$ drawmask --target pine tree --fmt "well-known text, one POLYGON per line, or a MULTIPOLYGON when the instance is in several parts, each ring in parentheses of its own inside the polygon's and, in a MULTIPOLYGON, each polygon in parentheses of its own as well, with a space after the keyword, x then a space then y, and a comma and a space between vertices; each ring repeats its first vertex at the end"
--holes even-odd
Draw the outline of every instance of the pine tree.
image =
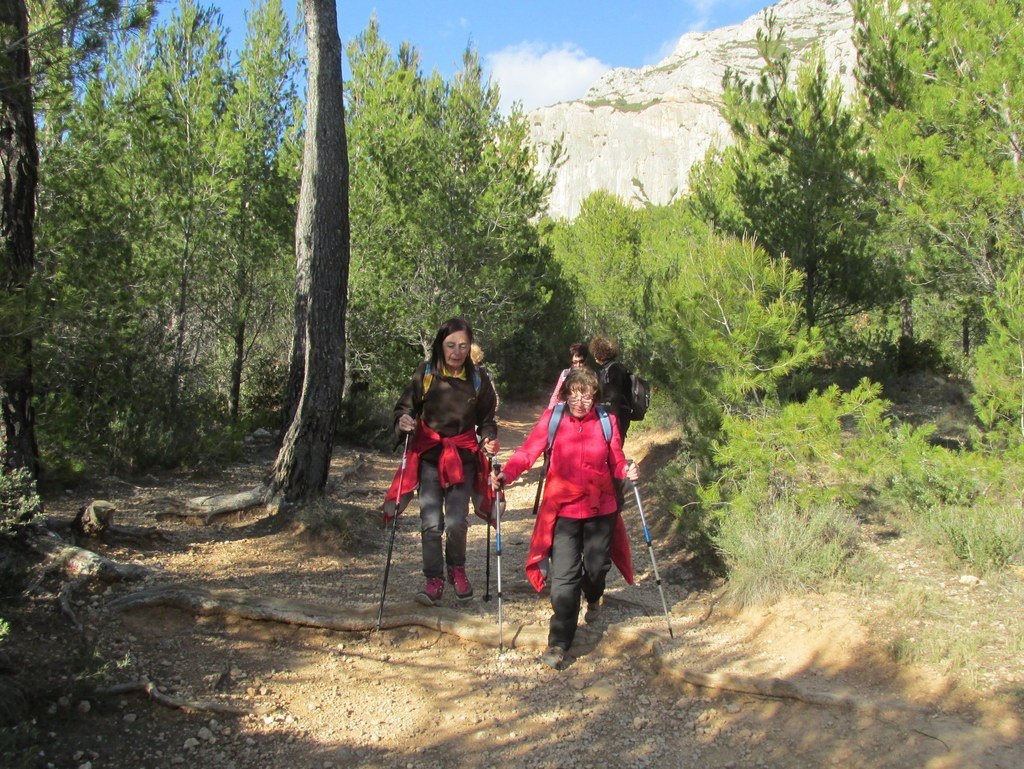
POLYGON ((893 264, 888 254, 875 249, 871 236, 875 219, 872 193, 876 170, 855 112, 844 104, 841 85, 829 79, 820 50, 810 57, 791 80, 791 57, 771 12, 756 39, 764 67, 756 83, 727 72, 723 111, 736 142, 723 153, 721 161, 699 166, 691 179, 695 211, 727 233, 754 237, 774 258, 785 258, 803 274, 804 322, 807 327, 832 324, 869 308, 887 304, 892 298, 893 264))

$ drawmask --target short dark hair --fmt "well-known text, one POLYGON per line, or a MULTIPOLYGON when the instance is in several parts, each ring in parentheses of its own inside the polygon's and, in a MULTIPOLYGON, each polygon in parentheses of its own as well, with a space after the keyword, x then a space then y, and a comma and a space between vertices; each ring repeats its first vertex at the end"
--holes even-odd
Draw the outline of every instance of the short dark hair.
POLYGON ((616 359, 619 351, 616 343, 613 339, 603 336, 596 336, 591 339, 589 347, 590 352, 596 361, 604 362, 616 359))
POLYGON ((559 400, 566 401, 573 390, 580 390, 585 388, 593 391, 595 398, 599 391, 599 383, 596 373, 587 366, 572 369, 565 379, 559 391, 559 400))
POLYGON ((474 340, 472 328, 467 320, 460 318, 451 318, 443 323, 439 329, 432 344, 431 363, 434 371, 440 372, 445 360, 443 346, 444 340, 453 333, 466 332, 470 345, 474 340))
POLYGON ((570 357, 582 356, 585 358, 587 355, 587 348, 585 344, 581 342, 574 342, 569 347, 570 357))

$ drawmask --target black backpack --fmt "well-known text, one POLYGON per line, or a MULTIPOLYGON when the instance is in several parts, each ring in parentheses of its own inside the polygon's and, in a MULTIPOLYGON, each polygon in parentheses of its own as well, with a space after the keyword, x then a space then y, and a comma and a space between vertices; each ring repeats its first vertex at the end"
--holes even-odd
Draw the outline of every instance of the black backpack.
POLYGON ((630 395, 631 421, 639 421, 643 420, 650 404, 650 386, 647 380, 634 373, 630 372, 630 395))
POLYGON ((624 406, 630 412, 623 411, 623 416, 628 418, 632 421, 641 421, 645 416, 650 403, 650 386, 647 380, 630 371, 620 362, 616 361, 610 365, 600 368, 598 374, 599 382, 603 393, 609 382, 611 366, 618 365, 624 370, 629 381, 629 388, 623 395, 625 401, 624 406))

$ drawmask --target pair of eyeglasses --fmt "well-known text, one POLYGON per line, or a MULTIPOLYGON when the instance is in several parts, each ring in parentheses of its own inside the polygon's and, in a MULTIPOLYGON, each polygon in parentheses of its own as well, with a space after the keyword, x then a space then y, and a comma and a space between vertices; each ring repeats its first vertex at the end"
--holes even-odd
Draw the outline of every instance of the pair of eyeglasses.
POLYGON ((574 404, 586 405, 593 404, 595 399, 593 396, 585 396, 577 393, 568 395, 567 402, 574 404))
POLYGON ((581 367, 585 364, 585 359, 578 359, 574 358, 571 363, 573 367, 581 367))

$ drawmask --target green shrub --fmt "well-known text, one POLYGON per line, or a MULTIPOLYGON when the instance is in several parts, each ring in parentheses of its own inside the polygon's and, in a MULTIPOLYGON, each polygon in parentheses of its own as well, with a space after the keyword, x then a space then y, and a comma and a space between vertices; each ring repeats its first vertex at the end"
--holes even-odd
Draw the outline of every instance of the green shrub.
POLYGON ((729 571, 729 595, 738 604, 767 603, 787 593, 804 592, 815 589, 840 575, 856 549, 857 523, 849 510, 836 502, 803 505, 794 497, 784 495, 746 515, 723 515, 715 540, 729 571))
POLYGON ((979 497, 987 484, 984 478, 989 472, 979 455, 967 452, 955 453, 929 443, 929 437, 935 431, 932 426, 914 428, 903 424, 896 432, 890 474, 886 480, 883 496, 888 503, 909 513, 926 513, 937 507, 950 505, 960 507, 969 506, 979 497))
POLYGON ((901 529, 940 549, 951 563, 967 564, 983 572, 1001 569, 1024 556, 1024 513, 1021 508, 1021 479, 1024 475, 1020 463, 1012 455, 977 452, 956 452, 928 444, 928 430, 904 428, 897 432, 891 474, 883 491, 882 501, 892 512, 901 529))
POLYGON ((730 575, 730 592, 741 602, 770 599, 791 590, 808 590, 838 576, 856 554, 856 520, 852 511, 870 492, 870 480, 878 473, 877 466, 891 451, 885 402, 878 398, 879 386, 865 381, 848 394, 835 387, 812 395, 803 403, 794 403, 753 416, 727 416, 723 424, 723 439, 716 444, 717 479, 699 486, 698 495, 708 538, 712 541, 730 575))
POLYGON ((697 497, 698 480, 695 476, 696 464, 689 461, 686 452, 681 452, 674 460, 661 469, 651 483, 653 493, 659 500, 664 500, 673 517, 675 532, 684 550, 693 556, 698 567, 711 574, 723 574, 724 569, 713 539, 706 507, 701 505, 697 497))
POLYGON ((9 535, 15 533, 42 510, 42 504, 37 492, 33 477, 26 468, 0 470, 0 535, 9 535))
POLYGON ((972 507, 957 507, 947 506, 935 508, 920 521, 921 529, 950 556, 948 560, 971 565, 984 573, 1004 568, 1024 553, 1024 511, 1018 506, 1005 505, 986 501, 972 507))
POLYGON ((972 402, 979 418, 989 432, 988 437, 993 446, 1002 449, 1021 449, 1024 445, 1024 259, 1020 259, 1007 272, 1005 278, 997 282, 995 290, 985 303, 985 316, 989 323, 987 339, 978 351, 972 378, 975 394, 972 402))
POLYGON ((380 450, 390 450, 394 444, 392 433, 392 410, 400 394, 387 391, 382 392, 371 389, 354 393, 342 402, 336 432, 338 438, 342 441, 353 445, 376 448, 380 450))
POLYGON ((651 377, 679 410, 690 447, 697 461, 708 462, 714 450, 711 442, 719 435, 726 414, 756 414, 777 400, 780 384, 818 358, 821 348, 816 331, 802 333, 801 276, 784 260, 774 260, 752 242, 710 234, 691 242, 678 254, 670 273, 657 284, 652 300, 657 309, 647 335, 652 365, 651 377))

